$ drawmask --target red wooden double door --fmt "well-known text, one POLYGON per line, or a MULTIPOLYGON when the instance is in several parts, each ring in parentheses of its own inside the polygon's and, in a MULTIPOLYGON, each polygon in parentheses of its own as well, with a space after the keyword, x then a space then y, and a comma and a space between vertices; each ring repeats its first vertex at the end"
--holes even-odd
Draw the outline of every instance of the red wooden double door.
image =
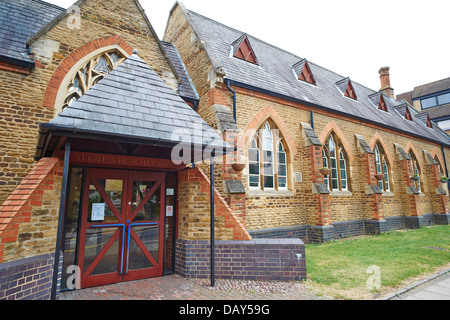
POLYGON ((86 170, 83 199, 78 261, 81 273, 81 284, 83 288, 159 276, 163 275, 163 250, 165 194, 165 174, 161 173, 100 169, 91 168, 86 170))

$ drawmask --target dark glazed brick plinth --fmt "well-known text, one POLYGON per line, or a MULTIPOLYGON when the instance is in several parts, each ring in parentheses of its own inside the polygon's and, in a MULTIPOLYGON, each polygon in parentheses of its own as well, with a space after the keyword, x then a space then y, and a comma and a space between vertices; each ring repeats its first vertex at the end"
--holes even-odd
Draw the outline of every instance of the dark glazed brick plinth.
MULTIPOLYGON (((52 280, 54 260, 54 254, 47 254, 39 256, 33 257, 6 263, 0 264, 0 300, 49 300, 51 296, 52 280)), ((57 289, 59 292, 59 284, 57 289)), ((60 278, 58 277, 58 282, 60 278)))
MULTIPOLYGON (((220 279, 248 280, 267 281, 297 281, 306 279, 305 249, 303 242, 299 239, 256 239, 247 241, 216 241, 215 246, 215 278, 220 279)), ((186 278, 210 278, 210 242, 206 240, 188 240, 178 239, 176 247, 176 272, 180 275, 186 278)))

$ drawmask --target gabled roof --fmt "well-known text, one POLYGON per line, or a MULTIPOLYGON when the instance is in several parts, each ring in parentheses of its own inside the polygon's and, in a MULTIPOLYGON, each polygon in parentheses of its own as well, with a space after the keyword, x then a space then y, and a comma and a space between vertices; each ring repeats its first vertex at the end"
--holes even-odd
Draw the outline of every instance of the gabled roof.
POLYGON ((378 91, 370 89, 354 81, 350 82, 358 96, 358 101, 345 97, 340 90, 336 90, 336 83, 346 78, 309 60, 307 61, 316 81, 316 86, 312 86, 303 82, 292 76, 292 67, 304 58, 286 51, 247 34, 249 40, 258 57, 258 69, 251 64, 244 64, 230 55, 230 46, 245 33, 186 9, 181 3, 177 3, 201 43, 214 70, 226 79, 231 81, 232 85, 239 86, 272 95, 319 109, 323 109, 341 116, 346 116, 378 125, 414 136, 427 139, 434 142, 450 145, 450 137, 438 130, 429 130, 421 125, 417 125, 419 120, 413 118, 413 121, 398 121, 402 118, 394 109, 400 102, 387 96, 384 96, 387 112, 379 112, 367 98, 378 91))
POLYGON ((10 63, 23 64, 32 68, 33 62, 29 57, 26 43, 28 38, 30 37, 60 14, 66 10, 62 8, 39 0, 0 0, 0 59, 10 63))
POLYGON ((215 147, 222 151, 227 145, 222 138, 165 83, 144 61, 135 54, 133 54, 107 76, 100 81, 78 100, 64 110, 50 122, 41 124, 41 135, 46 134, 50 131, 57 132, 62 136, 89 134, 92 138, 113 137, 128 142, 173 147, 186 139, 182 132, 189 134, 195 144, 205 147, 215 147))

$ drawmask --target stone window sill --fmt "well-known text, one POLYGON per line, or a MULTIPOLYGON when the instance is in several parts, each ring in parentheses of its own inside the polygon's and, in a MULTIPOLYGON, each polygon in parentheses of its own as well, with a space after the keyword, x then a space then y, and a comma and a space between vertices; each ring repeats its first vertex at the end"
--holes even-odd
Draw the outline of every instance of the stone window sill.
POLYGON ((339 196, 350 197, 354 194, 352 192, 348 191, 346 191, 334 190, 330 192, 330 196, 339 196))
POLYGON ((272 189, 267 190, 263 190, 255 188, 250 188, 248 194, 251 196, 293 196, 293 192, 287 189, 278 190, 272 189))

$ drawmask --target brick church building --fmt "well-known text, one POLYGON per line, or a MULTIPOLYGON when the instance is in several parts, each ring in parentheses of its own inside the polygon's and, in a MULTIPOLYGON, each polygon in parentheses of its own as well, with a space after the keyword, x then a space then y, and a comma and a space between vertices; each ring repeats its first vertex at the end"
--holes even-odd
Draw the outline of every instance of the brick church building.
POLYGON ((61 291, 178 273, 187 278, 209 278, 211 273, 220 278, 268 280, 298 280, 307 277, 303 244, 360 235, 373 235, 391 230, 449 223, 447 175, 450 152, 450 137, 431 121, 426 113, 417 113, 407 102, 396 100, 389 81, 389 68, 380 68, 381 90, 375 91, 319 65, 191 11, 178 2, 171 9, 164 38, 159 40, 138 0, 81 0, 67 10, 40 0, 0 0, 0 299, 55 299, 61 291), (211 248, 211 236, 217 241, 211 248), (275 254, 278 263, 271 263, 275 254))

